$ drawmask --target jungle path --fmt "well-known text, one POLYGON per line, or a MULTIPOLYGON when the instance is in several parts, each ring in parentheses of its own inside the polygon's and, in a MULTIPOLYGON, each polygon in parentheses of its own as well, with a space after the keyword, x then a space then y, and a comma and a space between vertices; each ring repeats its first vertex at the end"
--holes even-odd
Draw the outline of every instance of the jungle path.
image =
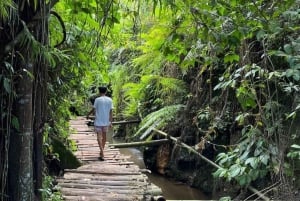
POLYGON ((64 199, 67 200, 78 201, 82 200, 89 201, 131 201, 150 200, 154 197, 163 194, 160 188, 149 182, 148 178, 139 167, 129 160, 130 157, 120 153, 119 149, 111 148, 106 143, 104 154, 105 152, 105 161, 98 161, 99 150, 95 134, 91 128, 86 125, 86 119, 82 117, 79 117, 70 121, 70 125, 73 131, 69 138, 70 139, 74 140, 78 149, 75 153, 76 157, 82 162, 82 166, 76 169, 66 169, 63 177, 58 179, 57 180, 64 199))

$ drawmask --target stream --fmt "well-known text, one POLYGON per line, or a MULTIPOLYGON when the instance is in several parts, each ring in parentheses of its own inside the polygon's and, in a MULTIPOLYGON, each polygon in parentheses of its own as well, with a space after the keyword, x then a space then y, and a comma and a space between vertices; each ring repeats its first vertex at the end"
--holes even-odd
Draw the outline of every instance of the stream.
MULTIPOLYGON (((211 198, 210 197, 201 192, 201 191, 179 182, 173 181, 161 175, 154 173, 146 173, 151 183, 152 183, 161 188, 163 193, 164 198, 168 200, 208 200, 211 198)), ((120 152, 125 155, 132 156, 129 160, 133 162, 137 165, 142 169, 146 169, 143 159, 143 155, 141 151, 135 148, 120 148, 120 152)), ((119 139, 116 139, 111 137, 111 133, 110 132, 107 136, 107 141, 110 143, 119 143, 123 142, 119 139)))

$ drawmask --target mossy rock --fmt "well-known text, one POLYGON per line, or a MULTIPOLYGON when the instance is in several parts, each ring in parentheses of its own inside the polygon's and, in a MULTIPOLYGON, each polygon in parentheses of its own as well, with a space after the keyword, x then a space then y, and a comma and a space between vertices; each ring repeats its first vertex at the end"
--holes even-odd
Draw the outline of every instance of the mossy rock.
POLYGON ((53 153, 57 153, 59 155, 60 165, 62 169, 74 169, 79 167, 80 165, 81 167, 81 163, 76 157, 71 150, 70 150, 65 146, 63 142, 61 142, 58 138, 52 137, 52 141, 53 153))

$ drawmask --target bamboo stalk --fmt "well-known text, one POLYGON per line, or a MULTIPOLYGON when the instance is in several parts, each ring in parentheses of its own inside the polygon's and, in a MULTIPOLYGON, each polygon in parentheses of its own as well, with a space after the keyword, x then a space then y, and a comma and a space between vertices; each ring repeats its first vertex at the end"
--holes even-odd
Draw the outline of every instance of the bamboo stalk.
MULTIPOLYGON (((138 123, 141 121, 137 119, 138 120, 129 120, 115 121, 112 122, 113 125, 120 124, 127 124, 138 123)), ((90 116, 89 119, 94 120, 95 118, 95 116, 90 116)))
POLYGON ((168 139, 163 139, 159 140, 145 141, 139 142, 123 143, 113 144, 109 144, 109 147, 120 148, 136 147, 141 146, 152 146, 164 144, 170 142, 168 139))
MULTIPOLYGON (((222 167, 210 160, 204 156, 200 153, 196 151, 193 147, 186 145, 185 143, 181 142, 176 138, 162 131, 155 128, 153 128, 153 132, 154 131, 170 139, 179 144, 190 151, 196 154, 202 159, 211 165, 216 168, 222 168, 222 167)), ((268 201, 271 199, 267 197, 259 191, 253 187, 252 186, 248 186, 248 189, 257 195, 261 198, 266 201, 268 201)))
POLYGON ((113 125, 120 124, 129 124, 136 123, 140 123, 140 120, 126 120, 128 121, 125 120, 123 121, 116 121, 112 122, 113 125))

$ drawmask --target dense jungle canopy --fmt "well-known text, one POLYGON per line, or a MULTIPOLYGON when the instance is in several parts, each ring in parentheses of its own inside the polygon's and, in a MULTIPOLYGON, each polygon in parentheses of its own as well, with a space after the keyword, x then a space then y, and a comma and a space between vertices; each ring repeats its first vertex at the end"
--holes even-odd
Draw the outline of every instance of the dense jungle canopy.
POLYGON ((250 185, 259 189, 267 189, 266 195, 294 200, 299 196, 300 180, 300 140, 299 133, 300 87, 300 0, 184 0, 0 0, 0 7, 0 159, 0 200, 16 200, 21 201, 59 199, 51 193, 51 178, 45 161, 49 155, 54 156, 53 139, 59 138, 71 150, 75 148, 68 140, 68 120, 76 115, 85 115, 90 106, 89 98, 93 96, 98 85, 108 85, 113 99, 115 119, 142 119, 141 123, 128 131, 126 137, 133 140, 142 139, 152 139, 158 137, 147 132, 150 127, 161 129, 196 149, 211 160, 219 164, 219 169, 211 168, 200 159, 177 146, 162 147, 144 151, 153 157, 154 153, 162 151, 168 156, 164 163, 155 163, 151 166, 163 175, 174 177, 209 193, 214 189, 221 191, 226 186, 234 190, 223 196, 236 196, 250 185))

